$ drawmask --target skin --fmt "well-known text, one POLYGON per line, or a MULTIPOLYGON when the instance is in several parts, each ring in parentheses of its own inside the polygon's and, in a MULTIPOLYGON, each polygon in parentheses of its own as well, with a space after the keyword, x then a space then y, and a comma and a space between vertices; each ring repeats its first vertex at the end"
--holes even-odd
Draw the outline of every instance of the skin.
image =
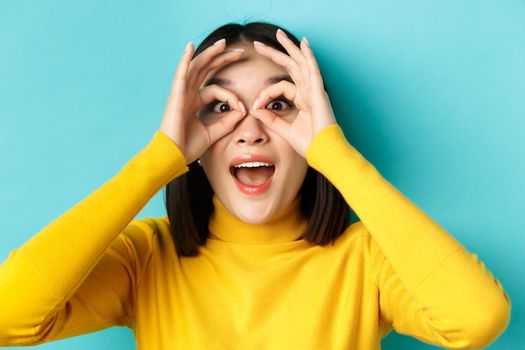
MULTIPOLYGON (((177 69, 162 121, 159 129, 175 143, 183 154, 188 164, 200 157, 205 172, 218 198, 230 212, 247 223, 258 224, 264 223, 276 217, 288 206, 298 193, 307 169, 306 155, 309 147, 317 134, 330 125, 337 123, 315 58, 305 37, 298 48, 282 31, 277 30, 276 37, 288 54, 263 45, 248 44, 243 52, 231 47, 226 50, 225 40, 220 40, 192 60, 193 44, 188 44, 177 69), (275 159, 276 171, 272 185, 265 194, 247 197, 236 188, 229 172, 229 165, 232 159, 244 152, 256 152, 271 156, 275 159), (204 113, 201 108, 215 100, 226 102, 232 109, 224 113, 204 113), (289 73, 293 82, 283 80, 268 87, 263 82, 269 75, 280 74, 289 73), (204 82, 212 76, 230 79, 234 83, 227 87, 215 85, 203 86, 204 82), (296 107, 290 109, 275 100, 283 96, 296 107), (249 110, 244 105, 251 106, 249 110)), ((217 105, 216 111, 222 111, 217 105)))
MULTIPOLYGON (((306 160, 284 139, 249 112, 246 116, 236 124, 234 130, 210 146, 200 158, 203 169, 215 193, 223 205, 233 214, 243 221, 252 224, 264 223, 277 216, 288 207, 297 195, 305 177, 308 167, 306 160), (229 164, 234 157, 249 153, 265 154, 275 160, 275 173, 270 188, 264 193, 256 196, 243 194, 235 184, 230 173, 229 164)), ((243 105, 251 106, 268 85, 265 81, 267 77, 289 74, 284 68, 247 46, 242 59, 209 74, 208 78, 215 77, 229 80, 233 83, 225 88, 233 92, 243 105)), ((283 100, 273 99, 265 107, 287 122, 293 121, 298 113, 296 107, 283 100)), ((205 124, 212 124, 225 115, 230 108, 227 102, 218 102, 211 106, 212 110, 204 107, 198 115, 205 124)))

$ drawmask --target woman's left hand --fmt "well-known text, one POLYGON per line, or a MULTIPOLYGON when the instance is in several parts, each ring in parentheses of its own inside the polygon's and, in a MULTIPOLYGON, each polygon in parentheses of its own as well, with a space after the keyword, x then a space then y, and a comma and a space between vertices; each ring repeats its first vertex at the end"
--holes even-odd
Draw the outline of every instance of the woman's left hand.
POLYGON ((278 30, 276 34, 277 39, 289 54, 289 56, 282 52, 266 45, 260 46, 254 41, 254 47, 257 52, 269 58, 274 62, 285 67, 295 84, 283 80, 263 90, 249 112, 259 119, 273 131, 282 137, 305 159, 308 148, 315 136, 326 127, 337 122, 331 106, 328 95, 324 89, 322 78, 318 65, 311 49, 304 36, 299 48, 289 39, 283 31, 278 30), (264 107, 270 100, 283 95, 292 102, 299 110, 293 122, 288 122, 264 107))

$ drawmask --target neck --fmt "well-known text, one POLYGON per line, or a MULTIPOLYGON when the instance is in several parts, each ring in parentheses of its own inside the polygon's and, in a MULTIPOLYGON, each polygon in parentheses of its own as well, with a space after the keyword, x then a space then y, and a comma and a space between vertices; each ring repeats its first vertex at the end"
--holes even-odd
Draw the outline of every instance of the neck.
POLYGON ((301 196, 297 195, 290 205, 283 211, 275 217, 268 221, 261 224, 252 224, 244 222, 226 209, 214 193, 212 199, 214 207, 214 211, 210 219, 209 227, 210 231, 210 238, 223 241, 259 245, 289 242, 301 239, 303 234, 306 230, 309 221, 301 214, 300 206, 301 196))

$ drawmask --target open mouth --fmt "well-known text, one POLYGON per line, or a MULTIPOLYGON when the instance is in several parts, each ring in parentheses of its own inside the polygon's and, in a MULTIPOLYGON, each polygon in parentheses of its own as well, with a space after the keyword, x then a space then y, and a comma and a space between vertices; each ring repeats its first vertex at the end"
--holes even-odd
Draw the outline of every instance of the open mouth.
POLYGON ((252 162, 250 163, 244 163, 237 166, 231 166, 230 171, 231 175, 237 179, 241 183, 247 186, 258 186, 266 182, 270 178, 274 175, 275 171, 275 166, 269 163, 261 162, 252 162))

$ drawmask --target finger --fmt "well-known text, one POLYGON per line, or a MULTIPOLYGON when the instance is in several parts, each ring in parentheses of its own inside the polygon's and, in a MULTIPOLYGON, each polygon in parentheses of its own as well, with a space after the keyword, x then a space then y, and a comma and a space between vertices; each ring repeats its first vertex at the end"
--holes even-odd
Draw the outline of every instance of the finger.
MULTIPOLYGON (((215 100, 223 101, 227 101, 230 106, 236 110, 244 113, 246 112, 246 108, 234 93, 224 88, 218 86, 213 84, 206 87, 202 88, 199 92, 202 105, 207 104, 215 100)), ((197 109, 201 109, 199 105, 197 109)))
POLYGON ((188 68, 191 61, 191 56, 192 58, 194 47, 190 40, 187 45, 176 70, 173 81, 172 86, 172 93, 176 91, 183 92, 185 85, 185 81, 187 74, 188 68))
POLYGON ((319 67, 317 61, 314 56, 311 48, 305 36, 301 42, 301 49, 304 54, 305 55, 311 83, 316 87, 323 90, 324 88, 322 78, 319 67))
POLYGON ((297 47, 295 43, 289 38, 283 30, 279 29, 278 29, 276 33, 276 38, 281 45, 285 48, 292 58, 296 60, 299 63, 304 62, 305 64, 305 59, 302 52, 299 47, 297 47))
POLYGON ((173 114, 178 108, 183 108, 175 101, 180 101, 180 98, 185 94, 186 88, 187 73, 188 69, 194 49, 193 45, 190 40, 187 45, 179 63, 173 78, 172 87, 170 93, 168 97, 166 106, 165 113, 169 114, 173 114))
POLYGON ((272 130, 285 139, 288 139, 288 131, 290 127, 290 123, 287 122, 283 119, 274 113, 269 110, 263 109, 258 109, 248 112, 260 120, 272 130))
POLYGON ((303 81, 303 75, 302 71, 297 63, 289 56, 271 47, 261 43, 257 41, 254 41, 254 47, 257 52, 262 55, 269 58, 274 62, 280 65, 285 67, 290 74, 292 78, 297 84, 301 84, 303 81))
POLYGON ((213 123, 206 126, 211 144, 215 143, 218 140, 232 131, 237 123, 245 117, 245 112, 233 110, 234 111, 227 112, 225 116, 217 121, 213 123))
POLYGON ((251 109, 252 110, 258 109, 261 106, 265 106, 269 102, 277 97, 284 96, 291 101, 295 101, 297 92, 297 89, 295 85, 287 81, 282 80, 278 83, 271 85, 262 91, 260 93, 258 97, 254 103, 251 109))
POLYGON ((202 67, 200 71, 196 75, 191 83, 190 82, 191 86, 200 86, 207 75, 211 71, 241 58, 244 52, 244 49, 236 49, 222 53, 216 57, 207 65, 202 67))
POLYGON ((302 71, 305 76, 308 71, 307 66, 306 60, 302 51, 286 34, 282 29, 278 29, 276 33, 276 38, 281 45, 285 48, 288 53, 298 64, 302 71))
POLYGON ((226 46, 225 39, 221 39, 211 46, 205 49, 205 50, 192 60, 189 67, 188 76, 192 76, 197 75, 200 70, 203 66, 207 65, 210 61, 224 50, 226 46))

